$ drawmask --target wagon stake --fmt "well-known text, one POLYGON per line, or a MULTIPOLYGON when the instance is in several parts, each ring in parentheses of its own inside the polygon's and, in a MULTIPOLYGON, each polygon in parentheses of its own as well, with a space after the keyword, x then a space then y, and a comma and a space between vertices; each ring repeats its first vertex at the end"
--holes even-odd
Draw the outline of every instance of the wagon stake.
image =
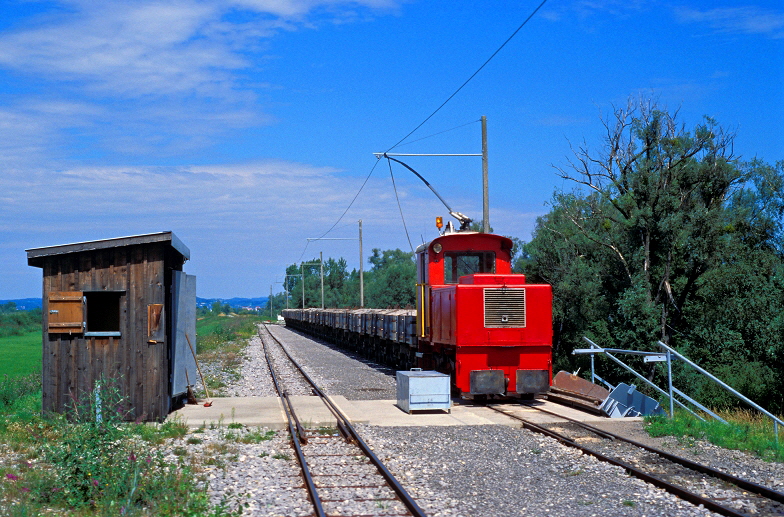
MULTIPOLYGON (((207 397, 207 399, 211 399, 207 386, 206 382, 203 375, 196 357, 195 351, 189 337, 186 332, 185 336, 188 343, 193 356, 196 363, 197 369, 201 378, 207 397)), ((212 400, 208 400, 208 401, 204 403, 204 407, 210 407, 212 404, 212 400)))

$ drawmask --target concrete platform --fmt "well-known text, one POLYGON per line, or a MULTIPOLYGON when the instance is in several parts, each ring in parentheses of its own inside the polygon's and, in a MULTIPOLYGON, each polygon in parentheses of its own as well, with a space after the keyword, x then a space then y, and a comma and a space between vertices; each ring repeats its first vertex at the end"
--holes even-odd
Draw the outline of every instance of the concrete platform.
MULTIPOLYGON (((249 427, 263 427, 273 429, 285 429, 288 425, 281 400, 276 397, 229 397, 225 398, 213 398, 211 406, 205 407, 203 401, 196 405, 187 405, 169 415, 167 419, 179 418, 191 428, 216 425, 227 425, 231 423, 240 423, 249 427)), ((337 424, 334 416, 317 396, 295 396, 290 398, 301 423, 307 427, 333 427, 337 424)), ((355 411, 343 396, 332 397, 334 403, 354 422, 365 423, 360 414, 355 411)))
MULTIPOLYGON (((396 400, 376 400, 350 401, 341 396, 336 396, 331 399, 348 417, 352 423, 364 423, 380 426, 447 426, 470 425, 499 425, 520 426, 519 422, 487 407, 470 404, 460 400, 454 400, 450 414, 443 410, 419 411, 408 414, 396 406, 396 400)), ((287 425, 281 402, 277 397, 232 397, 214 399, 211 407, 203 407, 204 400, 198 405, 187 405, 169 415, 168 419, 180 418, 190 427, 195 428, 205 425, 227 425, 234 422, 251 427, 264 427, 274 429, 285 429, 287 425)), ((302 423, 309 427, 335 427, 335 419, 316 396, 299 396, 291 398, 302 423)), ((640 418, 611 419, 590 414, 547 401, 535 401, 541 407, 581 421, 609 425, 616 421, 625 422, 640 421, 640 418)), ((537 423, 554 423, 562 420, 532 408, 511 402, 495 405, 510 414, 515 414, 537 423)))

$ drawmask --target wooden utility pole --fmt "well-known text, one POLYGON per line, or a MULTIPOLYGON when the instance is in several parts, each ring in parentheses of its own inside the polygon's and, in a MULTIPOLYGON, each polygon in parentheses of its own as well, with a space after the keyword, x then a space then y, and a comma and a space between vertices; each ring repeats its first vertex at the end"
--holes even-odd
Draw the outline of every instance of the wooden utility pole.
POLYGON ((362 237, 362 221, 360 218, 359 223, 359 265, 360 287, 360 307, 363 308, 364 306, 364 292, 363 269, 363 260, 362 237))
POLYGON ((483 115, 480 120, 481 121, 482 141, 482 153, 462 153, 458 154, 452 153, 390 153, 386 152, 380 153, 373 153, 378 160, 384 157, 393 160, 407 168, 421 179, 444 204, 451 214, 460 220, 444 200, 426 180, 422 176, 409 166, 393 157, 404 156, 417 156, 422 157, 426 156, 437 157, 482 157, 483 217, 481 231, 484 233, 490 233, 489 212, 488 162, 487 133, 487 118, 483 115))
POLYGON ((483 192, 483 212, 482 233, 490 233, 489 212, 488 172, 488 159, 487 136, 487 119, 484 115, 481 117, 482 139, 482 170, 483 192))
POLYGON ((323 257, 323 252, 320 252, 320 266, 321 288, 321 307, 322 311, 325 307, 324 300, 324 280, 323 257))

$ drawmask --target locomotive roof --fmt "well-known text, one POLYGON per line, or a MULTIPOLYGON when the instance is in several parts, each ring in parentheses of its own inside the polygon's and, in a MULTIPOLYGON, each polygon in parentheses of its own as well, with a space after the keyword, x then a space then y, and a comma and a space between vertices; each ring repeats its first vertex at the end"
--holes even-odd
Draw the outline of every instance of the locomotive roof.
POLYGON ((500 241, 502 248, 511 249, 513 245, 512 240, 506 237, 500 235, 487 233, 471 232, 456 232, 443 235, 428 242, 422 244, 416 248, 415 252, 418 253, 425 251, 433 244, 438 241, 450 240, 456 238, 462 238, 478 236, 494 238, 500 241))

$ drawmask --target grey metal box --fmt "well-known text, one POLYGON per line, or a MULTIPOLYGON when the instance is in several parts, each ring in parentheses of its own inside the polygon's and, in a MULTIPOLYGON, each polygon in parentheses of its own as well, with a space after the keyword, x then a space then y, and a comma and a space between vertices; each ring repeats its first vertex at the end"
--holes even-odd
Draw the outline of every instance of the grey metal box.
POLYGON ((413 410, 423 410, 444 409, 451 414, 451 389, 450 376, 439 372, 414 370, 410 371, 396 371, 397 391, 397 405, 404 411, 410 414, 413 410))

